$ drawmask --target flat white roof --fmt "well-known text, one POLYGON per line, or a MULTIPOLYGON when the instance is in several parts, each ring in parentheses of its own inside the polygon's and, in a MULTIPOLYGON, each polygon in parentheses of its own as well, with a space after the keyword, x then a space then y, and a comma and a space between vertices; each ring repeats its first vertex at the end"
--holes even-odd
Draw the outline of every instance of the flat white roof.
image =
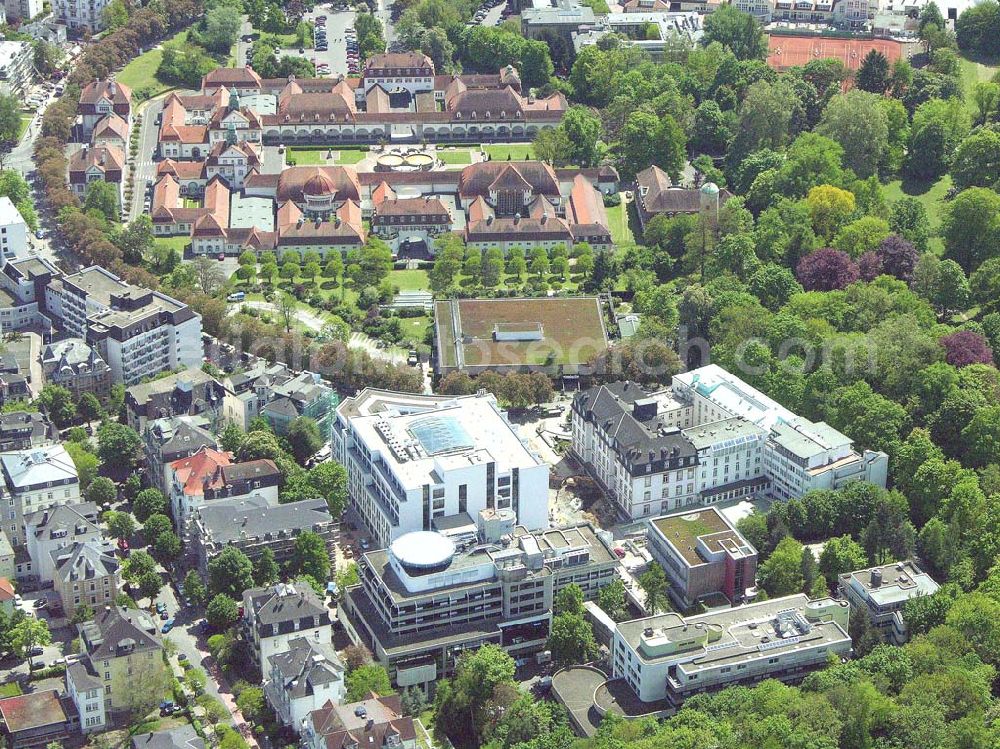
POLYGON ((12 486, 17 489, 46 483, 77 479, 78 475, 75 465, 62 444, 45 446, 0 454, 0 460, 12 486))
POLYGON ((403 400, 403 407, 400 411, 390 408, 371 414, 350 417, 350 422, 359 438, 371 449, 381 453, 386 463, 404 489, 415 489, 428 484, 440 484, 443 479, 436 469, 447 471, 494 461, 497 474, 508 473, 513 467, 528 468, 543 465, 542 461, 527 448, 497 405, 493 395, 457 397, 443 401, 438 397, 429 397, 423 404, 428 408, 416 408, 421 396, 410 396, 403 400))
POLYGON ((25 48, 29 46, 29 42, 17 41, 6 41, 0 41, 0 69, 6 69, 14 60, 17 57, 24 54, 25 48))

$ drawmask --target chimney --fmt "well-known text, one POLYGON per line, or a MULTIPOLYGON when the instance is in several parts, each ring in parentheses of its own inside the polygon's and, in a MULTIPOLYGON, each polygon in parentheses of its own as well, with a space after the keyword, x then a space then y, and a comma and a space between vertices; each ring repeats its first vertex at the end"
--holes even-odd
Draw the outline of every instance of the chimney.
POLYGON ((878 588, 882 583, 882 573, 881 569, 872 569, 870 575, 870 584, 872 588, 878 588))

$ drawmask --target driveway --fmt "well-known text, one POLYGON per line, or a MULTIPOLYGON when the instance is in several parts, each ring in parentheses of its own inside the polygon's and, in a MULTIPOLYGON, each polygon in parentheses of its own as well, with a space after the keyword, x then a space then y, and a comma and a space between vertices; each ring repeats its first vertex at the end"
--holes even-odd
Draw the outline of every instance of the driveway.
MULTIPOLYGON (((295 318, 304 326, 316 332, 320 332, 326 324, 325 320, 309 309, 299 305, 295 311, 295 318)), ((239 303, 230 304, 228 314, 232 315, 237 313, 241 307, 247 307, 271 313, 277 317, 279 314, 276 304, 263 301, 250 300, 239 303)))
POLYGON ((142 124, 139 130, 139 144, 135 159, 131 162, 130 177, 133 186, 132 203, 128 214, 130 220, 134 220, 144 212, 145 185, 147 181, 155 181, 156 169, 157 164, 154 160, 158 139, 158 126, 156 121, 162 110, 164 98, 169 94, 164 94, 143 104, 137 110, 142 113, 142 124))
POLYGON ((328 47, 327 51, 319 51, 313 48, 307 48, 300 54, 298 49, 283 49, 283 54, 303 57, 318 64, 325 63, 330 67, 329 77, 344 76, 348 74, 347 66, 345 30, 354 26, 356 12, 352 10, 337 11, 329 4, 318 4, 314 9, 306 13, 302 18, 315 25, 315 17, 319 15, 325 15, 328 47))

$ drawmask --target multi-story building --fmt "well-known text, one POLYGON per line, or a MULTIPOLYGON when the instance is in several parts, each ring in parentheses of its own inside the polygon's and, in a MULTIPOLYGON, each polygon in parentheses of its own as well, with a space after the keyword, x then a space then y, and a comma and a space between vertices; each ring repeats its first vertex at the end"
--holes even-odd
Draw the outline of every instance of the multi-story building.
POLYGON ((30 42, 20 41, 0 41, 0 91, 3 95, 21 98, 26 92, 34 80, 33 54, 33 47, 30 42))
POLYGON ((3 734, 10 749, 39 749, 53 743, 68 742, 73 732, 73 722, 69 716, 73 714, 73 708, 55 689, 51 689, 0 699, 0 717, 3 723, 3 734))
POLYGON ((305 638, 297 638, 290 641, 288 650, 269 657, 264 685, 264 693, 281 724, 299 732, 310 713, 321 708, 328 702, 341 704, 346 694, 344 685, 345 667, 330 644, 313 642, 305 638))
POLYGON ((61 602, 64 616, 72 620, 80 607, 86 607, 91 611, 96 611, 112 605, 121 588, 121 566, 113 545, 106 541, 86 541, 55 551, 52 555, 55 566, 53 581, 55 591, 61 602))
POLYGON ((0 452, 7 452, 17 450, 24 450, 49 444, 58 440, 58 431, 43 414, 36 412, 13 411, 0 415, 0 452))
POLYGON ((7 260, 0 270, 0 330, 7 332, 32 327, 39 328, 47 332, 51 330, 52 324, 51 314, 47 306, 47 289, 50 283, 59 283, 60 273, 48 260, 32 255, 27 255, 21 258, 7 260))
POLYGON ((173 728, 153 732, 133 735, 130 744, 130 749, 205 749, 206 745, 204 740, 196 732, 195 728, 191 724, 184 723, 173 728))
POLYGON ((613 581, 619 563, 608 541, 587 523, 534 532, 515 525, 511 510, 482 510, 476 523, 466 516, 464 524, 447 517, 440 531, 418 531, 398 537, 389 548, 367 553, 358 560, 360 585, 348 589, 338 617, 353 640, 366 646, 387 669, 399 687, 418 686, 425 689, 452 672, 460 653, 494 642, 513 654, 526 654, 542 650, 549 635, 552 603, 559 591, 573 582, 581 587, 586 599, 595 599, 600 588, 613 581))
POLYGON ((850 602, 851 606, 866 611, 873 626, 879 629, 888 642, 899 646, 908 640, 908 630, 903 614, 905 603, 912 598, 931 595, 939 589, 938 584, 912 560, 907 560, 851 572, 839 575, 838 594, 850 602))
POLYGON ((394 190, 384 181, 372 191, 372 201, 373 205, 371 220, 372 232, 396 250, 401 244, 419 240, 430 246, 436 237, 451 230, 452 218, 448 209, 439 198, 425 197, 410 197, 398 198, 394 190))
POLYGON ((13 548, 5 533, 0 530, 0 578, 5 578, 9 581, 15 581, 15 553, 13 548))
POLYGON ((717 596, 722 595, 726 604, 736 604, 754 596, 757 551, 715 507, 709 508, 659 517, 649 520, 647 535, 648 547, 654 559, 664 570, 670 583, 670 595, 683 610, 698 602, 719 603, 717 596))
POLYGON ((242 620, 243 634, 248 643, 252 643, 251 651, 254 660, 258 665, 268 664, 272 656, 289 650, 291 641, 301 638, 320 644, 329 644, 332 640, 332 626, 330 613, 324 602, 307 582, 281 583, 268 587, 247 589, 243 594, 244 615, 242 620))
POLYGON ((70 391, 76 401, 85 393, 91 393, 102 402, 106 402, 110 394, 112 379, 111 369, 94 348, 88 345, 83 339, 70 337, 47 345, 42 354, 42 373, 47 383, 64 387, 70 391))
POLYGON ((664 701, 676 708, 692 695, 741 684, 751 684, 767 679, 796 682, 815 669, 825 667, 831 656, 848 656, 853 648, 848 630, 850 607, 846 601, 824 598, 811 601, 803 593, 767 601, 690 617, 671 612, 618 623, 607 621, 611 629, 611 654, 612 679, 623 678, 641 702, 654 703, 664 701))
POLYGON ((190 540, 194 529, 194 516, 197 511, 210 503, 239 499, 255 499, 260 506, 276 506, 278 502, 278 487, 281 482, 281 474, 274 462, 268 459, 262 459, 239 463, 233 463, 230 453, 203 446, 188 457, 181 458, 168 465, 166 475, 167 493, 178 534, 185 540, 190 540))
POLYGON ((203 418, 184 415, 166 417, 149 421, 142 433, 147 477, 153 486, 161 491, 166 497, 169 493, 170 464, 183 458, 188 457, 205 447, 218 450, 218 440, 212 432, 205 428, 207 423, 203 418))
POLYGON ((86 30, 92 33, 100 31, 105 27, 103 12, 111 0, 54 0, 53 8, 57 18, 69 28, 81 31, 86 30))
POLYGON ((102 732, 108 728, 108 718, 105 706, 104 692, 105 686, 103 681, 81 664, 75 663, 68 666, 66 672, 66 697, 75 707, 77 712, 80 717, 79 722, 80 731, 85 735, 92 733, 102 732))
POLYGON ((737 0, 732 4, 739 10, 754 16, 762 25, 766 25, 770 23, 774 9, 775 0, 737 0))
MULTIPOLYGON (((239 499, 221 500, 203 506, 195 511, 191 521, 192 526, 190 547, 196 552, 198 568, 205 574, 210 561, 230 545, 238 548, 253 561, 258 560, 265 548, 272 550, 280 567, 293 557, 294 544, 300 533, 309 531, 319 535, 324 539, 332 561, 338 534, 337 520, 331 516, 325 499, 305 500, 278 505, 244 490, 244 497, 239 499)), ((245 464, 227 467, 239 472, 245 464)))
POLYGON ((548 465, 526 447, 493 396, 485 393, 453 398, 395 393, 367 388, 353 398, 347 399, 338 407, 333 444, 334 455, 347 469, 350 504, 379 547, 386 547, 397 538, 412 531, 431 530, 433 522, 445 517, 466 514, 474 517, 483 509, 513 511, 520 525, 532 530, 548 526, 548 465))
POLYGON ((100 266, 92 266, 63 279, 58 286, 48 285, 47 300, 49 307, 59 309, 65 328, 73 336, 85 339, 90 346, 94 346, 110 367, 115 382, 130 385, 165 371, 186 367, 200 367, 202 361, 201 338, 201 317, 187 305, 162 293, 131 285, 100 266))
POLYGON ((367 699, 358 702, 340 705, 329 702, 310 714, 302 727, 302 746, 306 749, 322 749, 363 747, 367 749, 416 749, 416 728, 412 717, 404 716, 400 695, 381 696, 371 693, 367 699))
POLYGON ((21 214, 9 197, 3 195, 0 199, 0 251, 4 263, 11 260, 22 259, 28 256, 29 252, 27 237, 27 226, 21 214))
POLYGON ((80 502, 73 504, 58 504, 50 508, 36 511, 24 517, 28 560, 17 573, 18 579, 28 584, 48 583, 54 579, 57 556, 67 548, 78 544, 99 542, 104 538, 99 524, 100 507, 90 502, 80 502))
MULTIPOLYGON (((110 722, 117 716, 127 712, 131 703, 130 695, 139 681, 156 679, 165 669, 162 657, 163 646, 159 634, 158 623, 148 611, 111 606, 98 611, 92 620, 77 626, 82 645, 81 660, 68 667, 66 675, 67 681, 78 685, 77 694, 87 694, 95 683, 102 685, 105 714, 110 722)), ((77 704, 80 715, 86 714, 77 704)))
POLYGON ((671 388, 651 393, 628 381, 599 386, 577 394, 572 405, 572 450, 607 491, 623 516, 644 517, 689 505, 705 504, 764 495, 783 500, 801 496, 812 489, 836 489, 856 480, 866 481, 885 487, 888 455, 877 451, 854 452, 852 440, 823 422, 815 423, 798 416, 715 364, 674 376, 671 388))
POLYGON ((75 504, 81 501, 79 480, 75 464, 61 443, 0 454, 0 466, 3 474, 0 489, 0 499, 5 509, 4 530, 15 547, 24 546, 26 542, 25 519, 30 515, 62 505, 75 504))
MULTIPOLYGON (((98 80, 87 85, 81 92, 78 106, 79 130, 77 139, 81 142, 90 142, 96 125, 105 118, 113 114, 123 119, 131 128, 131 91, 129 87, 111 80, 98 80)), ((57 0, 57 14, 58 12, 58 3, 64 0, 57 0)), ((72 4, 75 0, 66 0, 72 4)), ((95 2, 104 2, 104 0, 95 0, 95 2)))
POLYGON ((196 418, 206 427, 217 427, 221 418, 224 390, 221 384, 198 367, 192 367, 181 372, 126 388, 125 403, 127 423, 141 435, 145 430, 146 424, 152 421, 175 416, 186 416, 196 418))
POLYGON ((125 161, 125 155, 116 145, 86 145, 71 155, 68 165, 69 188, 79 197, 84 197, 90 184, 97 182, 105 182, 115 186, 119 206, 122 205, 125 161))

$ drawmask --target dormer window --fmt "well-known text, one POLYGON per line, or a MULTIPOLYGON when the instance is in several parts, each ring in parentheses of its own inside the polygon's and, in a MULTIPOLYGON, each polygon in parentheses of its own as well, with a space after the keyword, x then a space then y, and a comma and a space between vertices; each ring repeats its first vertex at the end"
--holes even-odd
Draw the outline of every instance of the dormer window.
POLYGON ((485 114, 485 118, 488 119, 490 119, 491 115, 491 113, 488 109, 485 114))
POLYGON ((503 109, 500 114, 500 118, 503 119, 507 118, 506 117, 506 113, 503 109))
POLYGON ((477 118, 477 114, 476 111, 472 111, 471 115, 471 119, 474 120, 477 118))
POLYGON ((520 111, 516 111, 515 114, 515 118, 520 119, 521 117, 521 113, 520 111))

